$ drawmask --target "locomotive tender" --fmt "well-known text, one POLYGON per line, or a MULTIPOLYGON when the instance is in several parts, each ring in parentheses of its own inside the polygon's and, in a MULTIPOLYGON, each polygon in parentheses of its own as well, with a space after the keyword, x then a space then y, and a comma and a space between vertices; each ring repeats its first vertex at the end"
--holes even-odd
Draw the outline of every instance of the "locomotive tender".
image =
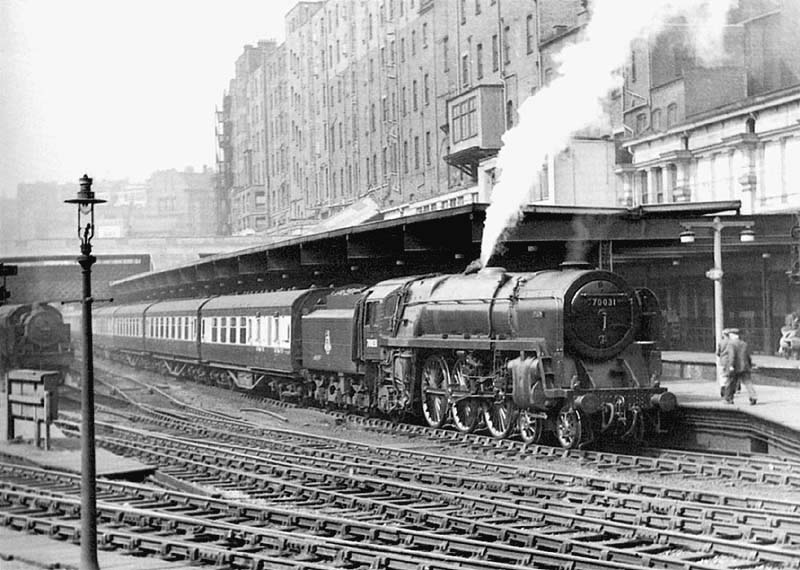
POLYGON ((430 426, 439 427, 448 422, 467 433, 483 425, 495 437, 507 437, 516 430, 525 441, 539 441, 545 432, 553 431, 562 446, 569 448, 588 443, 601 434, 641 438, 647 429, 661 429, 661 415, 676 408, 676 397, 660 386, 661 363, 656 341, 659 314, 657 298, 647 289, 632 289, 619 275, 580 264, 564 264, 561 269, 512 274, 492 266, 471 274, 431 275, 396 278, 368 287, 299 290, 175 300, 102 308, 94 313, 95 344, 102 350, 133 365, 160 369, 178 377, 195 378, 248 390, 260 389, 278 398, 393 416, 420 414, 430 426))
POLYGON ((74 355, 70 340, 70 326, 66 324, 60 311, 47 303, 34 303, 30 304, 10 304, 0 306, 0 372, 22 368, 60 371, 62 377, 71 364, 74 355))

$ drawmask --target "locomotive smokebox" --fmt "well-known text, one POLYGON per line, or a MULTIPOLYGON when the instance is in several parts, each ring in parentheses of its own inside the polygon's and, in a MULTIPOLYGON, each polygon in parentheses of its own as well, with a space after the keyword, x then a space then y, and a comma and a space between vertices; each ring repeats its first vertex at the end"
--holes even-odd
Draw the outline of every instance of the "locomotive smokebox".
POLYGON ((574 269, 579 270, 590 270, 594 269, 593 265, 586 261, 565 261, 560 264, 559 267, 562 270, 574 269))

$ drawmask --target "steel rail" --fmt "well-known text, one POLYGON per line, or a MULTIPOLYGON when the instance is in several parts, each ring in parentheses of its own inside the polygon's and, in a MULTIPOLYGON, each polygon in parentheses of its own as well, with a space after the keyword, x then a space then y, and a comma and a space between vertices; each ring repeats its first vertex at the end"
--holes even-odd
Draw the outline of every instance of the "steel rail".
MULTIPOLYGON (((466 569, 517 569, 522 565, 547 565, 558 568, 599 568, 631 570, 642 566, 565 554, 557 551, 542 551, 528 547, 487 543, 462 537, 422 532, 366 522, 358 522, 327 516, 303 514, 294 510, 269 508, 242 503, 146 489, 100 482, 106 497, 98 503, 99 515, 105 525, 100 528, 101 543, 106 545, 123 544, 129 548, 131 530, 135 530, 137 550, 153 533, 185 536, 191 532, 204 537, 203 542, 238 544, 265 561, 267 554, 257 552, 267 546, 283 557, 287 552, 301 553, 305 556, 321 556, 336 563, 358 561, 372 568, 419 568, 466 569), (117 536, 122 525, 127 525, 121 537, 117 536), (115 490, 113 498, 107 496, 115 490)), ((79 508, 77 501, 64 493, 18 486, 0 491, 0 523, 41 532, 43 524, 56 525, 58 516, 74 517, 79 508)), ((232 564, 244 554, 234 547, 228 558, 221 558, 215 548, 210 557, 201 547, 189 559, 232 564)), ((158 551, 150 549, 151 553, 164 554, 166 548, 176 557, 183 540, 173 547, 171 540, 162 543, 158 551)), ((47 531, 51 534, 62 534, 51 526, 47 531)))
MULTIPOLYGON (((305 488, 298 484, 294 488, 312 500, 319 500, 320 494, 338 490, 341 494, 350 491, 352 500, 362 501, 357 493, 377 494, 382 497, 378 503, 386 508, 390 506, 404 510, 408 505, 397 505, 398 501, 414 504, 430 509, 432 504, 450 513, 466 509, 472 517, 481 512, 495 520, 500 516, 507 527, 510 522, 543 528, 551 526, 562 532, 567 529, 575 530, 576 524, 585 527, 578 532, 589 532, 597 542, 597 532, 616 534, 618 539, 623 538, 652 546, 665 541, 676 546, 688 547, 705 556, 730 555, 748 558, 757 554, 761 560, 784 563, 796 560, 796 553, 784 549, 761 545, 743 545, 738 541, 715 537, 696 536, 670 529, 642 529, 640 525, 646 521, 646 517, 627 518, 623 521, 594 518, 580 515, 567 515, 540 508, 473 497, 418 485, 391 483, 384 479, 337 475, 323 469, 301 469, 294 465, 265 465, 261 459, 226 453, 218 459, 225 467, 208 466, 215 449, 192 449, 188 442, 156 452, 143 446, 143 435, 138 435, 135 442, 111 441, 104 438, 103 443, 115 450, 156 459, 163 464, 182 462, 197 469, 204 469, 207 474, 213 471, 217 477, 226 473, 235 482, 262 480, 270 484, 286 486, 288 477, 305 481, 305 488), (266 481, 264 471, 271 472, 266 481), (519 522, 524 514, 527 522, 519 522)), ((364 507, 375 510, 374 497, 364 507)), ((594 543, 594 547, 608 548, 608 544, 594 543)), ((163 443, 168 438, 150 437, 163 443)), ((587 548, 587 542, 580 542, 582 548, 587 548)))

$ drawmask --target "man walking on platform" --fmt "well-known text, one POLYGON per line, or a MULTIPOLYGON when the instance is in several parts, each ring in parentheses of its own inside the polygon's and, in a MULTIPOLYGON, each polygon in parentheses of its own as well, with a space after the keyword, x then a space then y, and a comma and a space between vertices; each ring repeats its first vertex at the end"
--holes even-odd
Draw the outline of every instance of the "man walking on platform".
POLYGON ((726 375, 726 380, 723 390, 723 396, 727 403, 733 403, 735 394, 740 385, 744 385, 748 393, 750 405, 755 405, 757 401, 757 396, 751 379, 752 361, 748 344, 740 338, 739 329, 731 328, 723 331, 728 340, 720 345, 720 357, 723 371, 726 375))

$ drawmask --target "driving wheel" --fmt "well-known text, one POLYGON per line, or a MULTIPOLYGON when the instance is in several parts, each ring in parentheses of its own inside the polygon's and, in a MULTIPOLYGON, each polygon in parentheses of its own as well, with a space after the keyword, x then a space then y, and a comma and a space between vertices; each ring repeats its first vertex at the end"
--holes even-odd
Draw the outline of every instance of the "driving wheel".
POLYGON ((451 414, 453 423, 458 430, 464 433, 470 433, 475 430, 479 422, 481 414, 481 408, 480 403, 477 399, 470 397, 464 395, 470 394, 470 389, 467 372, 467 363, 462 359, 458 359, 454 365, 451 377, 451 397, 454 399, 451 407, 451 414))
POLYGON ((425 361, 421 374, 420 390, 421 394, 421 406, 423 415, 429 426, 436 428, 441 427, 447 417, 449 397, 447 393, 447 388, 450 381, 450 373, 446 362, 442 356, 432 355, 425 361))
POLYGON ((504 397, 502 400, 490 402, 484 410, 484 418, 487 428, 493 437, 500 438, 508 437, 515 425, 516 420, 515 415, 516 410, 514 405, 510 398, 504 397))

